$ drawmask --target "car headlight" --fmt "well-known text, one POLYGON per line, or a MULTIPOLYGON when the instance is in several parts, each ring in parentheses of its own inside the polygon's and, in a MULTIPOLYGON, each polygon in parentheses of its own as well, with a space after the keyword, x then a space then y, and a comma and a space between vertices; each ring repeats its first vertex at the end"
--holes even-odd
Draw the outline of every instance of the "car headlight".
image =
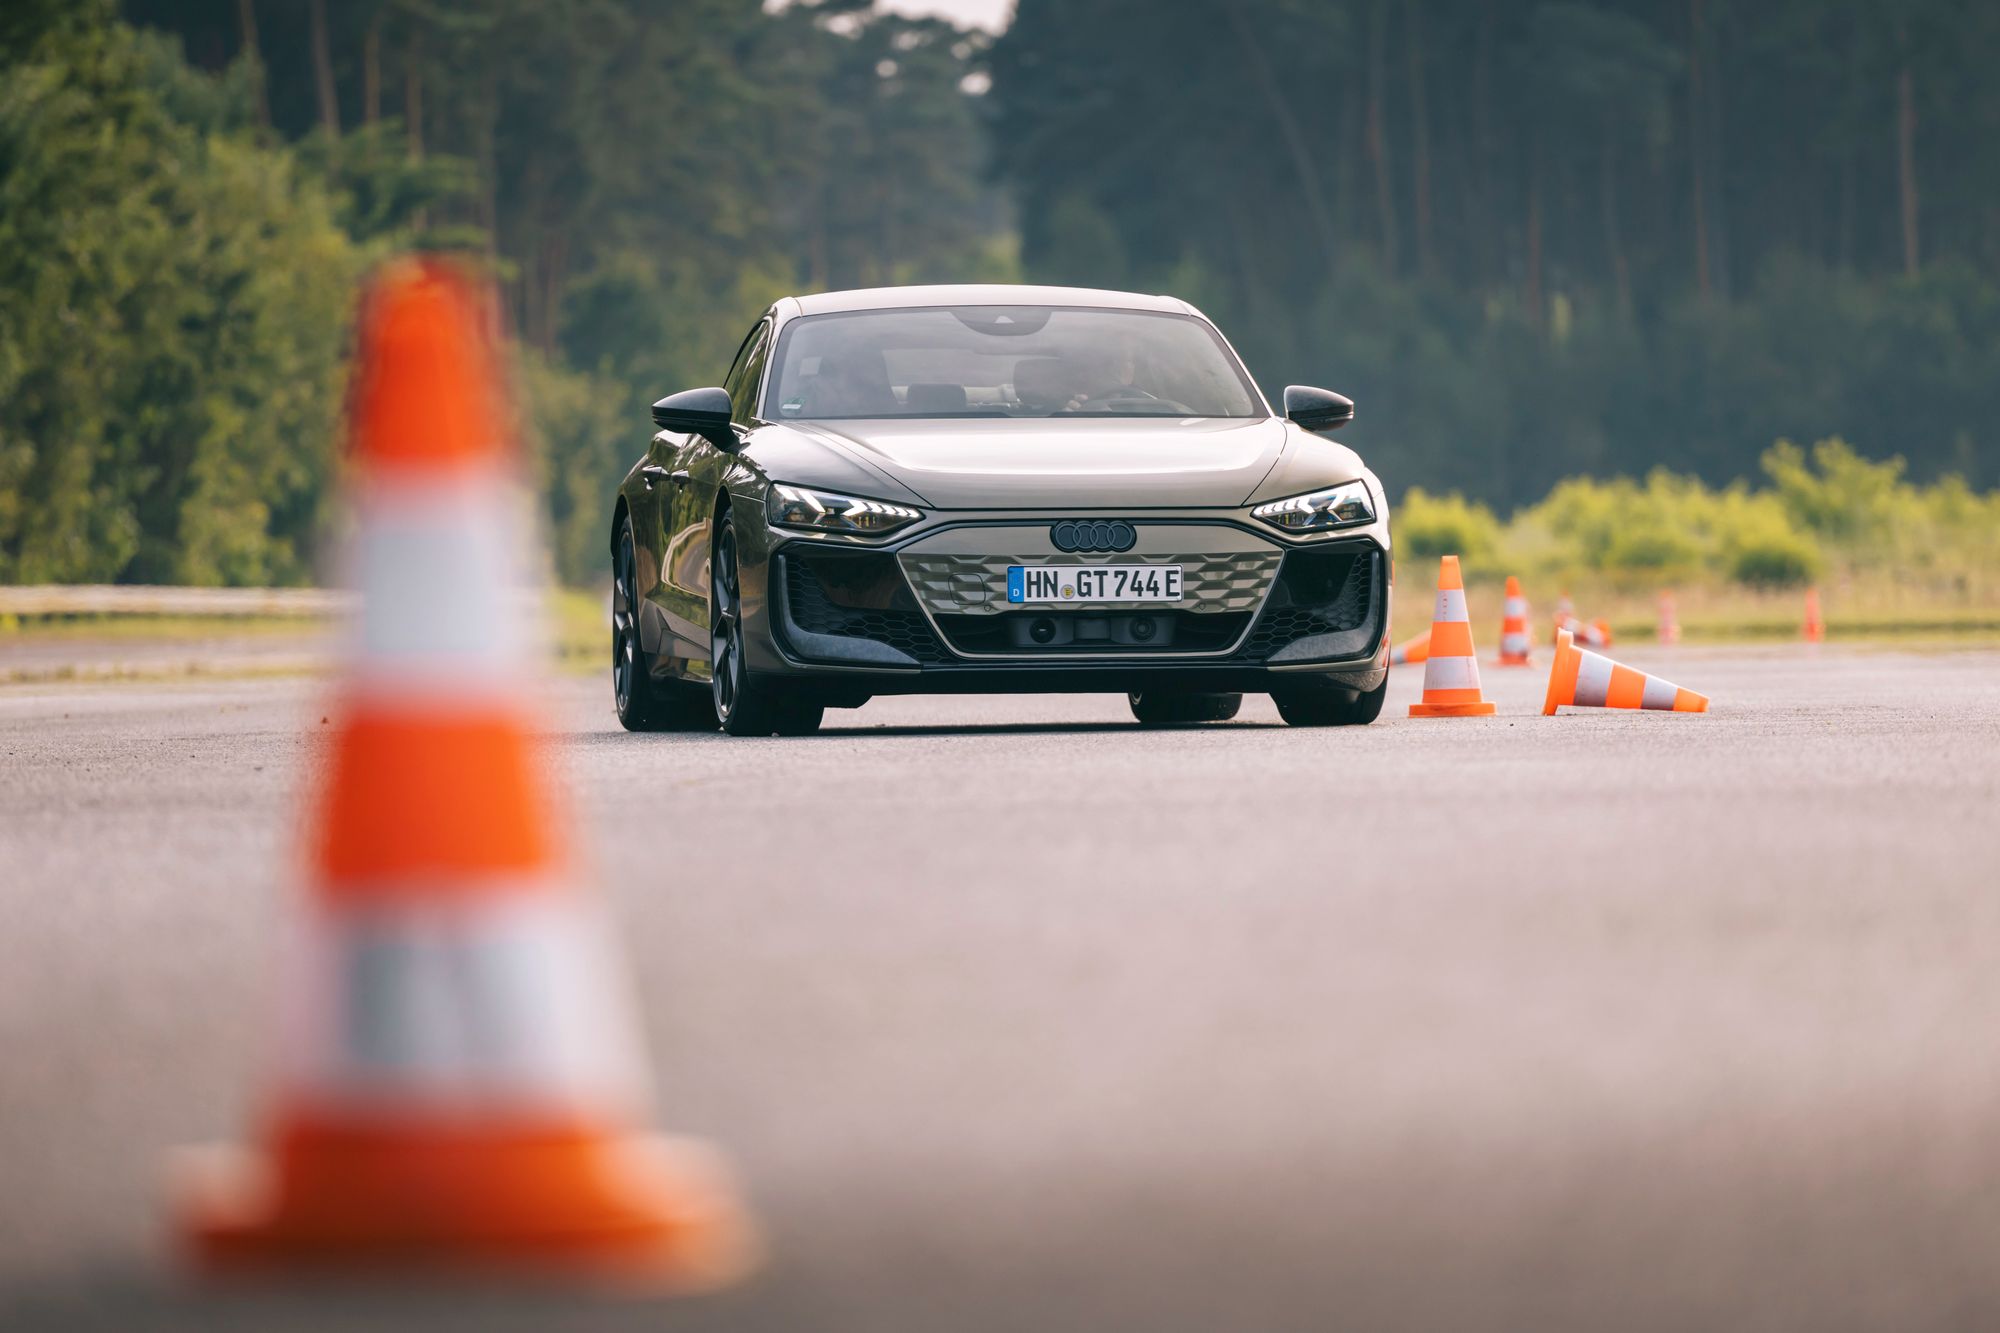
POLYGON ((773 484, 766 495, 767 519, 774 526, 799 530, 877 537, 923 518, 920 510, 885 502, 830 493, 792 485, 773 484))
POLYGON ((1376 512, 1365 481, 1357 480, 1345 484, 1257 506, 1251 510, 1253 516, 1283 530, 1291 532, 1315 532, 1349 527, 1374 521, 1376 512))

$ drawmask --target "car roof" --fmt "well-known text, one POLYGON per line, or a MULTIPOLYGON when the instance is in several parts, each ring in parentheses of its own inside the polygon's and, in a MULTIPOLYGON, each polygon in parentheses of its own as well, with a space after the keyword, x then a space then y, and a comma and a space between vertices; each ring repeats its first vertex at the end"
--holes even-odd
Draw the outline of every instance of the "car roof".
POLYGON ((951 284, 872 288, 816 294, 789 298, 798 316, 862 310, 972 305, 1010 305, 1092 307, 1198 314, 1189 304, 1174 297, 1085 288, 1012 284, 951 284))

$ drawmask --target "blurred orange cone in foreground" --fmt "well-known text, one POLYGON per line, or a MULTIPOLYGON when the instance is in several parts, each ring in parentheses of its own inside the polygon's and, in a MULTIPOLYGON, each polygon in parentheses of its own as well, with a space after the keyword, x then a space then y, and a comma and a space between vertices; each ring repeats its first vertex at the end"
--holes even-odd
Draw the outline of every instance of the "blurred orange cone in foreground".
POLYGON ((1802 637, 1808 642, 1823 642, 1826 630, 1821 614, 1819 593, 1817 587, 1813 586, 1808 588, 1805 594, 1805 608, 1802 629, 1802 637))
POLYGON ((1553 715, 1561 705, 1572 706, 1707 712, 1708 698, 1590 651, 1578 648, 1570 632, 1560 631, 1543 710, 1544 715, 1553 715))
POLYGON ((1677 610, 1674 592, 1669 590, 1662 593, 1659 600, 1658 641, 1664 644, 1674 644, 1680 641, 1681 633, 1677 618, 1677 610))
POLYGON ((1499 648, 1498 665, 1531 666, 1529 609, 1517 577, 1510 575, 1506 580, 1502 627, 1499 648))
POLYGON ((201 1268, 212 1273, 279 1269, 558 1272, 672 1287, 716 1286, 748 1266, 752 1240, 718 1161, 699 1146, 634 1136, 647 1080, 607 925, 570 875, 561 823, 535 760, 529 641, 521 599, 530 547, 511 498, 508 408, 480 286, 434 261, 395 265, 375 282, 362 308, 351 430, 356 474, 354 568, 365 596, 308 841, 310 889, 286 979, 282 1058, 266 1100, 261 1149, 206 1148, 183 1155, 179 1234, 201 1268))
POLYGON ((1458 556, 1446 555, 1441 560, 1422 702, 1410 705, 1410 717, 1486 716, 1495 713, 1495 705, 1482 698, 1472 632, 1468 618, 1458 556))
POLYGON ((1392 648, 1390 659, 1392 665, 1425 663, 1429 655, 1431 633, 1428 629, 1392 648))

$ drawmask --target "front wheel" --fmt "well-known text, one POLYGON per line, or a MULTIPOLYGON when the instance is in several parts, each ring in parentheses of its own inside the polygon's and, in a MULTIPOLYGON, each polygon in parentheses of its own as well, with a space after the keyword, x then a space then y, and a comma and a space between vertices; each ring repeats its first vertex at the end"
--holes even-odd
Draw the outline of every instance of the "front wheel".
POLYGON ((716 722, 705 698, 685 685, 654 680, 651 661, 640 642, 636 546, 630 518, 623 523, 614 563, 612 606, 612 672, 615 711, 624 728, 636 731, 712 730, 716 722))
POLYGON ((718 523, 711 569, 711 692, 715 713, 724 731, 733 736, 810 734, 820 728, 824 705, 785 698, 780 688, 748 671, 744 652, 738 540, 732 516, 724 512, 718 523))
POLYGON ((1241 693, 1217 693, 1146 691, 1128 693, 1128 704, 1137 721, 1143 726, 1156 727, 1226 721, 1238 715, 1242 700, 1241 693))
POLYGON ((1314 727, 1365 725, 1374 721, 1380 714, 1386 694, 1387 676, 1373 690, 1363 691, 1326 683, 1302 683, 1273 693, 1274 702, 1283 720, 1291 726, 1314 727))

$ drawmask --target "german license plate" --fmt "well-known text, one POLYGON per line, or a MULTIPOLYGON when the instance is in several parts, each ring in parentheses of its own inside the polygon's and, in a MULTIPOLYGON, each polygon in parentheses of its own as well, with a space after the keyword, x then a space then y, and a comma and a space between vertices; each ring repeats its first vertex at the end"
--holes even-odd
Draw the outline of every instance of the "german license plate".
POLYGON ((1032 566, 1011 566, 1008 570, 1008 602, 1013 603, 1172 602, 1183 600, 1181 565, 1154 565, 1032 566))

